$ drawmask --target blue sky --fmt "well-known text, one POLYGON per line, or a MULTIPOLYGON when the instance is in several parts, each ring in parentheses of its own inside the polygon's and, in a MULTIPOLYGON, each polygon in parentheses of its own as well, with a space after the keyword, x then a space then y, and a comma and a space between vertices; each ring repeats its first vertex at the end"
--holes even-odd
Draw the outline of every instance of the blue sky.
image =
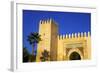
MULTIPOLYGON (((23 47, 29 48, 28 49, 28 50, 31 54, 32 48, 32 47, 27 40, 27 36, 32 32, 38 32, 39 30, 39 21, 42 20, 46 20, 51 18, 58 23, 58 25, 59 31, 58 29, 59 34, 64 34, 75 33, 82 32, 86 32, 90 31, 91 33, 91 14, 89 13, 85 13, 69 12, 62 12, 48 11, 44 11, 28 10, 23 10, 23 47)), ((36 45, 35 48, 36 50, 36 45)))

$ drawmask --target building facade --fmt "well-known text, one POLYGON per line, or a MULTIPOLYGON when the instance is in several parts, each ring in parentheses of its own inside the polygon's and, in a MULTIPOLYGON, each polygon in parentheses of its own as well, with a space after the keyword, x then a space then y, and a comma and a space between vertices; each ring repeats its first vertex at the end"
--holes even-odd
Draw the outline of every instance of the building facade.
MULTIPOLYGON (((40 19, 39 26, 39 34, 41 35, 41 39, 43 39, 38 43, 37 48, 37 52, 36 61, 39 62, 42 60, 40 59, 44 50, 47 50, 49 53, 48 61, 57 61, 72 60, 82 60, 91 59, 91 39, 90 32, 88 32, 74 33, 62 35, 58 35, 59 31, 58 33, 58 26, 56 22, 54 20, 50 19, 50 20, 41 21, 40 19)), ((59 28, 60 30, 60 27, 59 28)))

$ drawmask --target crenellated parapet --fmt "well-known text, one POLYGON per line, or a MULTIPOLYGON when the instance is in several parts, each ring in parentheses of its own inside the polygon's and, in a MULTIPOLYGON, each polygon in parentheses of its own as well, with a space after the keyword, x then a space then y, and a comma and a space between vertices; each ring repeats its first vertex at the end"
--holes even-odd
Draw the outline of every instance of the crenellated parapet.
POLYGON ((51 19, 44 20, 40 20, 39 24, 57 24, 54 20, 50 18, 51 19))
POLYGON ((62 35, 58 35, 58 38, 59 40, 64 39, 77 38, 81 38, 88 37, 92 36, 90 34, 90 32, 78 32, 78 33, 66 34, 62 35))
POLYGON ((47 24, 52 22, 52 20, 50 19, 46 20, 40 20, 40 22, 38 23, 43 24, 47 24))

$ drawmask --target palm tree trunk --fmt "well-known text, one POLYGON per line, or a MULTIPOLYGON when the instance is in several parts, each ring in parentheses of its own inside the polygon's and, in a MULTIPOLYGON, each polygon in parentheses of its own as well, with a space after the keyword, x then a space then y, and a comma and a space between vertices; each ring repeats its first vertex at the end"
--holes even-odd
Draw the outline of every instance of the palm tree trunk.
POLYGON ((32 44, 32 54, 34 57, 34 48, 35 44, 32 44))
POLYGON ((34 50, 35 44, 32 44, 32 51, 31 62, 34 62, 36 59, 34 54, 34 50))

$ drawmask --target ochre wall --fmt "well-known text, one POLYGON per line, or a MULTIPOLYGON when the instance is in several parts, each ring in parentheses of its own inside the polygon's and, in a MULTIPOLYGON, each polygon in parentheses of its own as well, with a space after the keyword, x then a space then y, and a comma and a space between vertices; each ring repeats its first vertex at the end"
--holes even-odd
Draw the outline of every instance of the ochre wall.
POLYGON ((60 60, 58 61, 63 60, 69 60, 69 52, 72 51, 74 52, 75 51, 79 53, 82 58, 80 59, 90 59, 91 57, 91 41, 90 32, 86 33, 87 32, 83 33, 78 33, 66 35, 62 35, 58 36, 58 51, 56 52, 58 52, 57 56, 57 60, 60 60), (78 48, 79 50, 80 51, 77 50, 78 48), (69 45, 71 46, 66 46, 69 45))

